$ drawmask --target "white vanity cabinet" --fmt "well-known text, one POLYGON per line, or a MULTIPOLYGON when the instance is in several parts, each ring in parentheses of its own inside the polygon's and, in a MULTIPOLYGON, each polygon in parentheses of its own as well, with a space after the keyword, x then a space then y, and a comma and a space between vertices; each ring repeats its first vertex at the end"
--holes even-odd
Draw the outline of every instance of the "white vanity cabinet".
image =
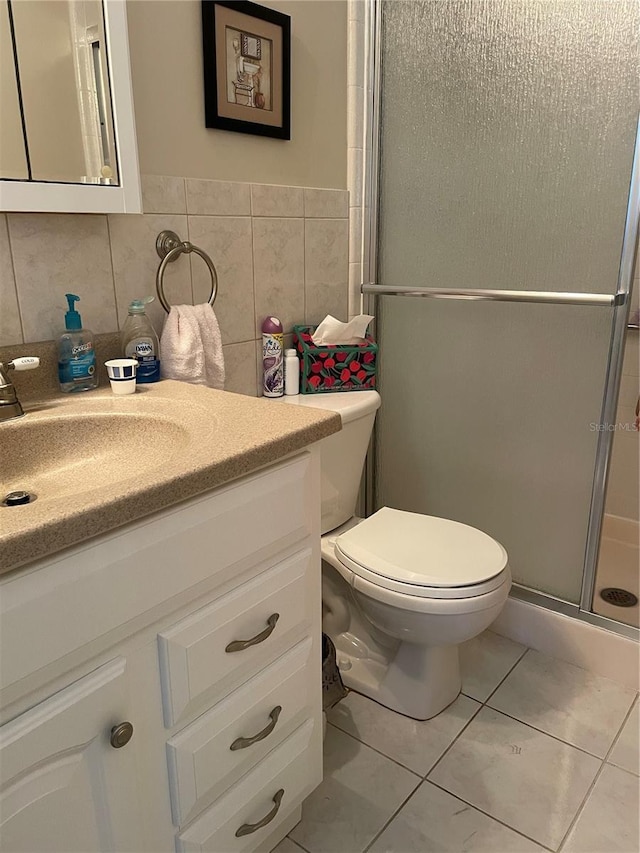
POLYGON ((126 733, 121 716, 127 709, 124 659, 117 658, 4 725, 0 731, 0 761, 2 784, 0 795, 0 837, 3 849, 15 853, 55 849, 61 851, 134 850, 139 848, 141 837, 137 823, 135 769, 131 753, 125 749, 113 749, 109 738, 118 736, 118 728, 126 733), (110 736, 109 723, 114 722, 114 734, 110 736))
POLYGON ((52 851, 207 851, 225 853, 271 849, 299 819, 301 802, 321 780, 322 744, 319 462, 313 448, 256 473, 0 578, 0 849, 5 853, 52 851))

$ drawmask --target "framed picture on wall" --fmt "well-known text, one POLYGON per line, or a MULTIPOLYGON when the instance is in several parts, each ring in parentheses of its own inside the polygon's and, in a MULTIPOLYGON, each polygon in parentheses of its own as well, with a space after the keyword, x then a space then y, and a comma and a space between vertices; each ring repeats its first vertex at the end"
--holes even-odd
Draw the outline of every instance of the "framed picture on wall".
POLYGON ((244 0, 202 0, 205 115, 206 127, 290 140, 290 16, 244 0))

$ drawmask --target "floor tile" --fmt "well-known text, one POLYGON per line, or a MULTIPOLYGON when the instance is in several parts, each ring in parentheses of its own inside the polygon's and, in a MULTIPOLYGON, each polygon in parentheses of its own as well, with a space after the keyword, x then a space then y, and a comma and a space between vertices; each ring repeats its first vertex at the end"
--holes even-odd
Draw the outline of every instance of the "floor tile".
POLYGON ((621 726, 636 694, 615 682, 530 649, 488 702, 490 706, 585 750, 604 758, 621 726))
POLYGON ((526 647, 490 631, 485 631, 477 637, 460 645, 460 661, 462 677, 462 692, 480 702, 484 702, 525 652, 526 647))
POLYGON ((440 714, 428 721, 418 721, 398 714, 359 694, 352 692, 329 713, 329 721, 339 728, 359 739, 422 776, 426 774, 480 707, 479 703, 462 695, 440 714))
POLYGON ((631 853, 635 853, 640 849, 639 814, 640 778, 616 767, 605 765, 579 817, 562 849, 563 853, 631 853))
POLYGON ((608 762, 640 776, 640 701, 636 700, 635 705, 624 726, 608 758, 608 762))
POLYGON ((545 846, 555 848, 561 842, 601 765, 599 760, 553 738, 484 706, 431 773, 428 778, 448 791, 545 846))
POLYGON ((370 848, 370 853, 463 853, 481 851, 488 853, 535 853, 543 848, 426 781, 413 795, 370 848))
POLYGON ((304 853, 303 848, 302 848, 288 837, 285 837, 270 853, 304 853))
POLYGON ((304 802, 301 822, 290 832, 290 837, 311 853, 361 853, 403 802, 420 782, 418 777, 333 726, 328 726, 324 749, 324 781, 304 802))

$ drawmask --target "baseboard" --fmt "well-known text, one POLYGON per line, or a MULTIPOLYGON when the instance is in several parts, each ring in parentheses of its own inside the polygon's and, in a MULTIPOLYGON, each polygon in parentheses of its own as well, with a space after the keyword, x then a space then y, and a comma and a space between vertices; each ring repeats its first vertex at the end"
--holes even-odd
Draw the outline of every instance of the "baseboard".
POLYGON ((518 599, 509 598, 500 615, 491 626, 492 631, 544 653, 616 681, 637 691, 640 687, 640 645, 631 639, 579 620, 518 599))

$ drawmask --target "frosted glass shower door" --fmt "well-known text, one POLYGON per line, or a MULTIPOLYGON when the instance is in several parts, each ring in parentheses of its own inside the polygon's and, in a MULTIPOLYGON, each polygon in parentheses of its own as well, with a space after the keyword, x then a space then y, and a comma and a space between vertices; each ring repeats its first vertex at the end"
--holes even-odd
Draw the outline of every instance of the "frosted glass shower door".
MULTIPOLYGON (((377 284, 414 287, 615 294, 617 287, 635 141, 638 97, 638 8, 636 2, 551 0, 388 2, 382 2, 381 144, 377 284)), ((453 518, 485 530, 507 547, 516 581, 576 604, 580 596, 598 437, 614 311, 606 306, 458 301, 379 296, 377 302, 383 405, 379 415, 376 454, 376 504, 453 518)))

